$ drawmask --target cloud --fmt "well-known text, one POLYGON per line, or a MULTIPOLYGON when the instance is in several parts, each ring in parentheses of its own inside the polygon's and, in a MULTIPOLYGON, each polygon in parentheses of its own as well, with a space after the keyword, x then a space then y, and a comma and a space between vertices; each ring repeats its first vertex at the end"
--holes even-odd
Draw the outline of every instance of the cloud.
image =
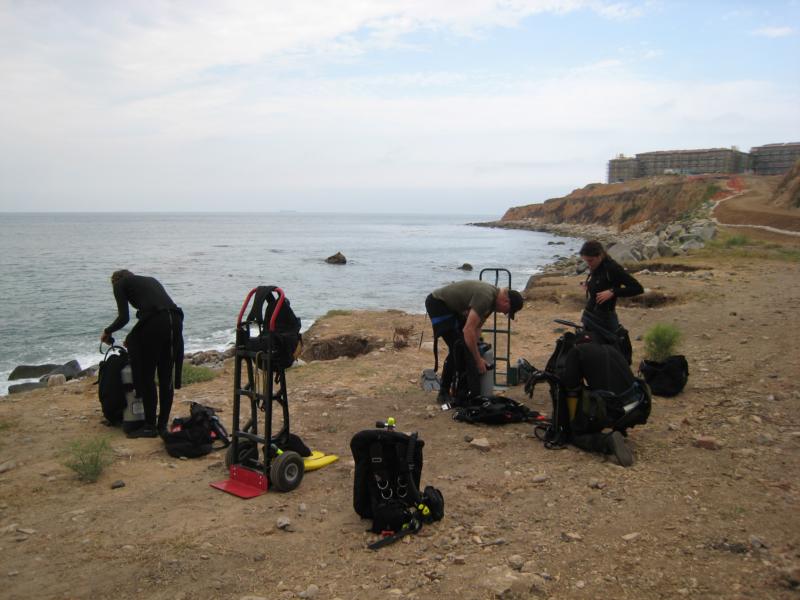
POLYGON ((762 27, 751 31, 751 35, 770 38, 779 38, 794 35, 795 31, 792 27, 785 26, 783 27, 762 27))

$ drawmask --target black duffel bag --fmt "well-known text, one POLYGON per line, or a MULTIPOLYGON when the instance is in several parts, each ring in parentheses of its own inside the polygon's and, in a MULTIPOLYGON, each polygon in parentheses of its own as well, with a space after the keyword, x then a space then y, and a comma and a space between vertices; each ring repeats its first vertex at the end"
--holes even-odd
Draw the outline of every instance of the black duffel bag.
POLYGON ((647 360, 640 361, 639 370, 642 377, 648 384, 653 395, 665 397, 671 397, 680 393, 684 388, 688 380, 689 372, 687 360, 684 355, 674 355, 668 357, 662 362, 647 360))

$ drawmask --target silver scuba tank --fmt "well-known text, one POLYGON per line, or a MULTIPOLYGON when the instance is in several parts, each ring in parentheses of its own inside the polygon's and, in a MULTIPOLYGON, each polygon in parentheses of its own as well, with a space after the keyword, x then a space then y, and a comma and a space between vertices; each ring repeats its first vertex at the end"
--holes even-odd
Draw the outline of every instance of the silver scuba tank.
POLYGON ((144 410, 141 398, 135 396, 135 390, 133 385, 132 372, 130 364, 126 364, 121 371, 121 378, 125 391, 126 406, 123 413, 123 424, 125 425, 144 421, 144 410))
POLYGON ((488 366, 486 372, 481 376, 480 385, 480 394, 484 397, 492 397, 494 390, 494 377, 495 359, 493 349, 489 347, 481 353, 482 357, 488 366))

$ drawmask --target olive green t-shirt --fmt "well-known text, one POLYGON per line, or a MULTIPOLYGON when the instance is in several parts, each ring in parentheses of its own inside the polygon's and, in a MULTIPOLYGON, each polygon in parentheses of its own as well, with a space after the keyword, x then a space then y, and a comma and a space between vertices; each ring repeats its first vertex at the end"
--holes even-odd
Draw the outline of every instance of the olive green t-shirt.
POLYGON ((466 280, 447 285, 432 292, 433 297, 442 301, 452 310, 459 314, 466 315, 471 308, 483 319, 487 317, 494 311, 497 295, 499 291, 496 287, 486 282, 471 280, 466 280))

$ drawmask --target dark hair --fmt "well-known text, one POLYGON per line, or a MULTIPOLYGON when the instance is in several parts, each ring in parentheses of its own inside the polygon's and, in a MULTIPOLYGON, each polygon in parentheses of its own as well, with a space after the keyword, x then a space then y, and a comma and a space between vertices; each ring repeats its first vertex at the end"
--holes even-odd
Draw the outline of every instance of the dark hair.
POLYGON ((131 271, 124 269, 114 271, 111 276, 111 281, 112 285, 116 284, 117 282, 126 277, 134 275, 131 271))
POLYGON ((582 246, 579 252, 579 256, 588 256, 592 257, 603 256, 605 255, 605 250, 603 246, 599 241, 595 240, 591 240, 585 242, 582 246))

